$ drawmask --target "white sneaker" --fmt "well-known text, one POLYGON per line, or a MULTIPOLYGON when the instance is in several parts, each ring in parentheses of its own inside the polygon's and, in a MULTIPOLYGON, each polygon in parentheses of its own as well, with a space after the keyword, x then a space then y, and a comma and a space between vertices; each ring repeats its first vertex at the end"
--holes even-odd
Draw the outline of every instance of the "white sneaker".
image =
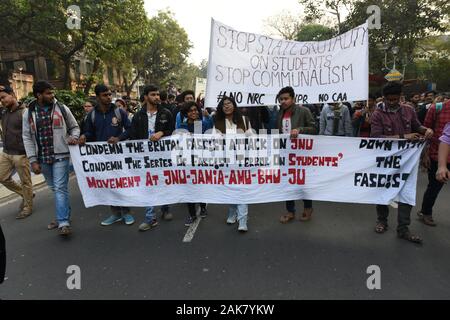
POLYGON ((229 216, 227 219, 227 224, 235 224, 237 221, 237 216, 229 216))
POLYGON ((245 219, 241 219, 239 222, 239 224, 238 231, 242 232, 246 232, 248 231, 247 222, 245 219))

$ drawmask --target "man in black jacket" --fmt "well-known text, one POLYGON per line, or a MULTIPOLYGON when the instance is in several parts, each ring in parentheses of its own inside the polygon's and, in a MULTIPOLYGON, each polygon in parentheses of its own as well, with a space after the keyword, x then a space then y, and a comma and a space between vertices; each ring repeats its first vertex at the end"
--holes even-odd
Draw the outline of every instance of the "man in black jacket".
MULTIPOLYGON (((133 116, 131 127, 128 132, 128 136, 130 140, 147 139, 153 141, 157 141, 163 137, 171 135, 174 128, 174 124, 171 112, 160 105, 160 96, 158 87, 153 85, 149 85, 144 88, 144 103, 141 109, 133 116)), ((139 231, 146 231, 158 225, 153 207, 147 207, 146 210, 144 222, 139 227, 139 231)), ((169 212, 169 207, 166 205, 162 207, 162 216, 164 220, 171 220, 172 216, 169 212)))

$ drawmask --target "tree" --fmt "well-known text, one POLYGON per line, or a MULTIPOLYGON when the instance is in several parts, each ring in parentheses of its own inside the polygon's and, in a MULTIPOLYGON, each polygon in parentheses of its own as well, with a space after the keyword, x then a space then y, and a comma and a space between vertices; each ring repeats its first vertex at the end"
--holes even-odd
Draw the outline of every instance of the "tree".
POLYGON ((446 71, 450 70, 450 46, 449 35, 445 36, 432 36, 422 40, 419 44, 415 52, 414 70, 415 74, 418 78, 427 79, 436 84, 436 90, 450 92, 450 79, 446 71))
POLYGON ((203 78, 207 78, 208 62, 206 59, 203 59, 200 64, 199 68, 200 68, 201 77, 203 78))
POLYGON ((180 73, 179 71, 174 79, 173 79, 177 86, 186 90, 192 89, 193 90, 195 89, 196 79, 198 77, 202 77, 201 69, 197 65, 193 64, 186 64, 181 68, 180 73))
POLYGON ((180 69, 185 65, 189 52, 192 47, 185 30, 177 23, 170 11, 159 11, 158 14, 150 19, 149 24, 154 36, 147 47, 140 51, 139 65, 135 68, 145 77, 147 81, 157 84, 161 86, 165 85, 180 72, 180 69))
POLYGON ((299 0, 300 4, 304 5, 305 9, 306 17, 306 21, 310 22, 315 21, 320 21, 326 14, 330 14, 334 16, 336 20, 335 26, 338 34, 342 33, 341 32, 341 25, 343 21, 344 16, 346 12, 350 12, 352 7, 353 1, 351 0, 327 0, 323 1, 307 0, 299 0))
POLYGON ((111 31, 134 23, 134 18, 144 11, 143 0, 80 0, 76 1, 66 0, 43 1, 37 0, 1 0, 0 5, 0 14, 4 33, 10 41, 18 42, 32 50, 60 61, 63 67, 62 77, 65 89, 70 87, 70 71, 75 55, 85 49, 91 44, 96 42, 101 43, 104 38, 109 36, 111 31), (81 29, 71 29, 67 27, 66 22, 70 16, 67 9, 71 5, 79 6, 81 13, 81 29))
POLYGON ((103 70, 105 65, 112 65, 123 73, 125 89, 129 95, 134 84, 137 80, 137 78, 128 83, 129 78, 137 61, 137 54, 145 48, 150 42, 152 38, 152 31, 149 26, 149 21, 143 8, 141 1, 129 1, 126 13, 122 11, 120 23, 111 25, 107 32, 98 37, 97 41, 91 42, 86 46, 85 52, 87 57, 94 61, 91 73, 87 77, 84 90, 85 94, 88 95, 92 84, 102 76, 103 70))
POLYGON ((431 34, 442 33, 448 30, 448 15, 450 11, 450 2, 442 0, 419 0, 415 1, 403 0, 366 0, 353 2, 353 9, 343 25, 344 32, 364 23, 368 17, 366 10, 369 5, 376 5, 380 7, 381 11, 381 30, 374 29, 370 30, 369 68, 371 72, 378 73, 383 69, 383 56, 382 45, 389 53, 394 46, 399 48, 398 57, 407 57, 399 60, 399 68, 412 63, 414 60, 414 53, 420 41, 431 34))
POLYGON ((301 26, 296 35, 295 40, 300 41, 321 41, 325 40, 330 39, 332 38, 335 32, 332 28, 318 24, 308 24, 303 26, 301 26))
POLYGON ((284 39, 291 40, 295 40, 296 36, 301 28, 301 24, 302 18, 294 16, 290 13, 280 13, 280 14, 272 16, 264 20, 264 24, 267 29, 267 32, 271 35, 276 35, 280 36, 284 39))

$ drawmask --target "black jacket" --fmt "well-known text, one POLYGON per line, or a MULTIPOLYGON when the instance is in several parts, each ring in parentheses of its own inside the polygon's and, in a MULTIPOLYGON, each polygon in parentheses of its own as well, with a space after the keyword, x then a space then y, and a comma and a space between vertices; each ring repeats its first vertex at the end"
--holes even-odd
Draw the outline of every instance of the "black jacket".
MULTIPOLYGON (((148 119, 146 105, 144 104, 140 110, 134 115, 132 120, 131 127, 128 132, 128 138, 132 140, 144 139, 148 139, 148 119)), ((174 129, 174 123, 172 115, 170 111, 165 108, 158 106, 158 110, 156 118, 155 129, 155 133, 160 131, 164 132, 164 136, 170 136, 174 129)))

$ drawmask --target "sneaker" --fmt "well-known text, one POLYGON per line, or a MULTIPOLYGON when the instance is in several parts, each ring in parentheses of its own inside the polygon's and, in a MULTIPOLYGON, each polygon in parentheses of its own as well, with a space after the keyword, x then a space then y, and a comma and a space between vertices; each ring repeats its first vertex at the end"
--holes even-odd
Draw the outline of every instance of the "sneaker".
POLYGON ((185 226, 189 227, 190 226, 195 222, 197 218, 195 217, 196 218, 189 216, 188 216, 185 223, 185 226))
POLYGON ((242 219, 239 221, 239 225, 238 230, 240 232, 247 232, 248 230, 247 224, 247 220, 246 219, 242 219))
POLYGON ((152 228, 157 226, 158 224, 157 220, 155 219, 154 219, 149 222, 144 222, 139 225, 139 231, 146 231, 151 229, 152 228))
POLYGON ((60 228, 59 229, 59 234, 62 236, 68 236, 72 234, 72 231, 70 226, 64 226, 60 228))
POLYGON ((135 220, 133 216, 130 214, 125 214, 122 216, 124 220, 126 225, 130 225, 134 224, 135 220))
POLYGON ((228 216, 227 220, 227 224, 235 224, 237 221, 237 216, 228 216))
POLYGON ((116 215, 112 215, 108 217, 108 218, 101 222, 101 225, 104 226, 108 226, 113 224, 117 222, 119 222, 123 220, 123 217, 121 216, 116 215))
POLYGON ((200 217, 202 218, 206 218, 208 213, 207 212, 206 206, 204 209, 202 206, 200 213, 200 217))
POLYGON ((169 212, 162 212, 162 219, 168 221, 172 220, 173 219, 173 215, 169 212))

